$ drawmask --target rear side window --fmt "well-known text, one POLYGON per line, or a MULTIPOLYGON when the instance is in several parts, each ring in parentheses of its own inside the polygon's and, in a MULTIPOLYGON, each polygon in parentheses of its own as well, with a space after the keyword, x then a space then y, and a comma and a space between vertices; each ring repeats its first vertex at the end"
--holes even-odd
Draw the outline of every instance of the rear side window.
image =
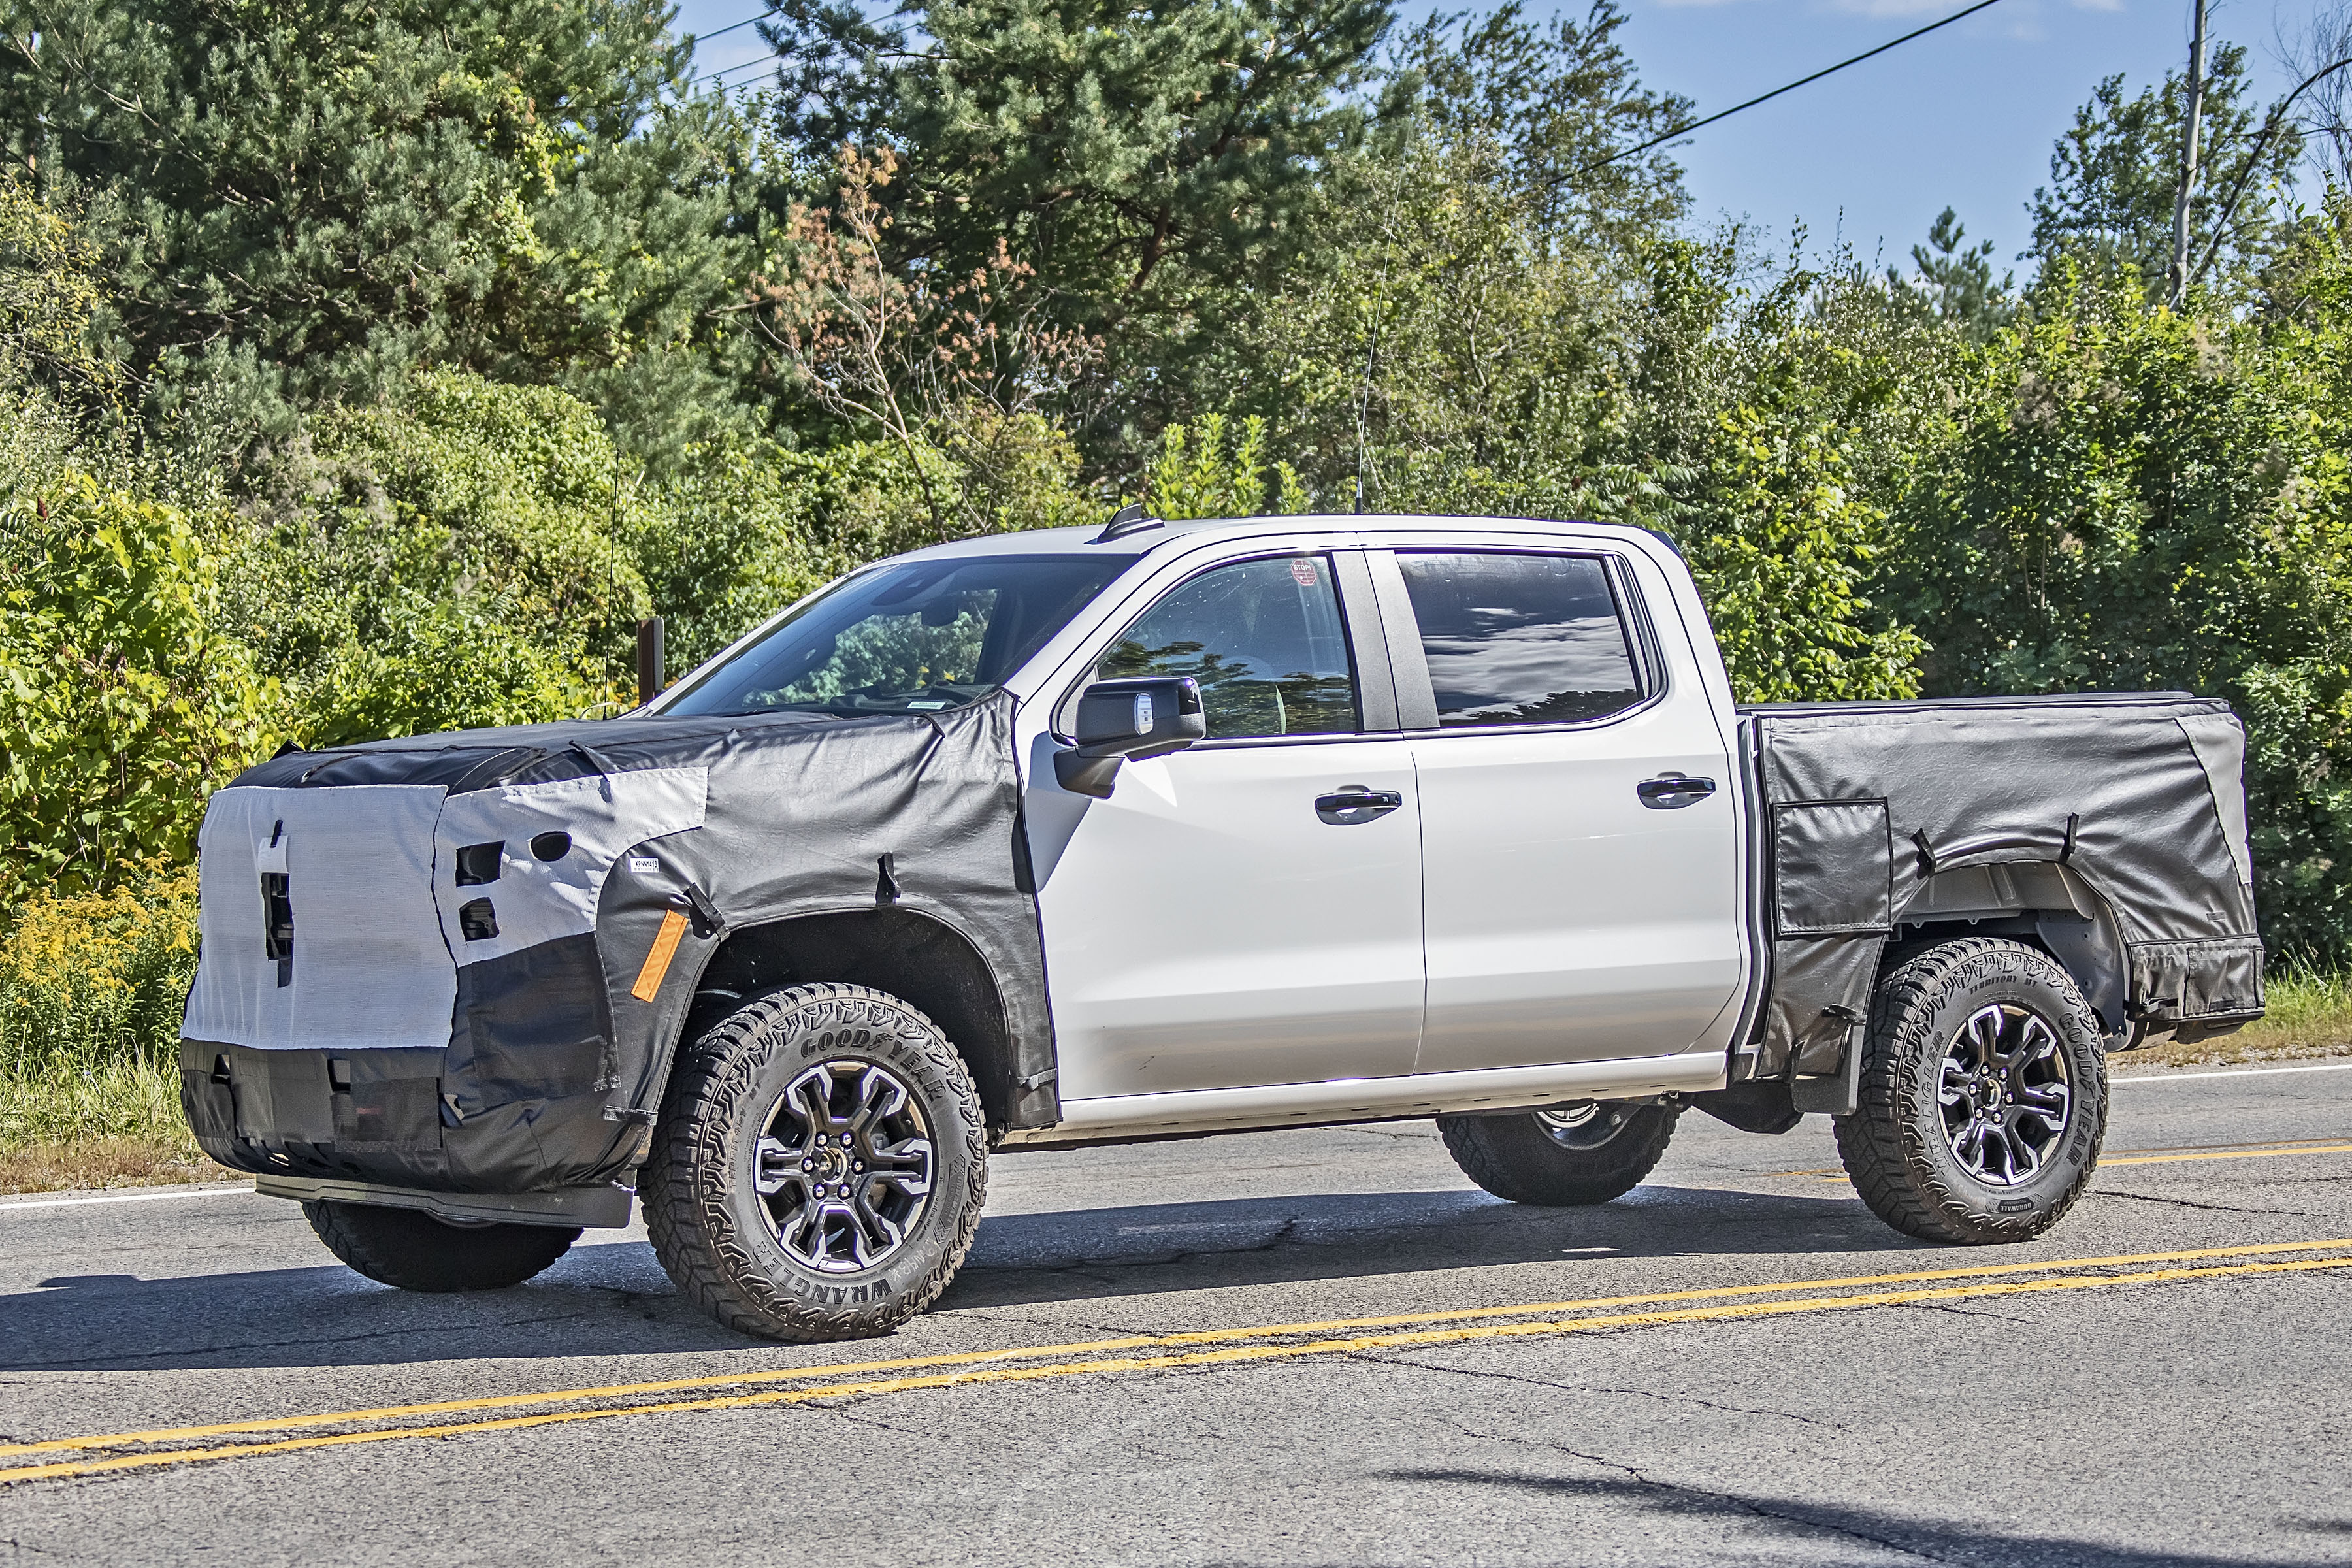
POLYGON ((1492 552, 1399 552, 1397 558, 1415 616, 1443 728, 1558 723, 1601 719, 1633 707, 1643 699, 1638 669, 1607 569, 1593 557, 1492 552))
POLYGON ((1211 739, 1350 732, 1359 728, 1356 693, 1347 640, 1328 557, 1304 555, 1245 562, 1217 568, 1174 588, 1150 608, 1097 661, 1097 679, 1150 676, 1192 676, 1200 680, 1211 739))

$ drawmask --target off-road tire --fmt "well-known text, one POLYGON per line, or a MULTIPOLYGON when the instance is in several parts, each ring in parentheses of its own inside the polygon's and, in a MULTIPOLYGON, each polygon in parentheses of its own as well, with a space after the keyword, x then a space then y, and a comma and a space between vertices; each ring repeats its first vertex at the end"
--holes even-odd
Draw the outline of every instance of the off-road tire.
POLYGON ((300 1205, 315 1232, 342 1262, 367 1278, 404 1289, 433 1294, 510 1288, 541 1273, 561 1259, 581 1234, 581 1228, 499 1223, 457 1226, 421 1211, 327 1200, 310 1200, 300 1205))
POLYGON ((923 1013, 898 998, 865 986, 817 983, 778 990, 746 1003, 692 1042, 673 1072, 640 1177, 639 1198, 656 1253, 682 1293, 722 1323, 746 1334, 801 1342, 851 1339, 887 1334, 928 1306, 944 1289, 971 1248, 985 1197, 988 1152, 982 1104, 958 1050, 923 1013), (929 1196, 896 1246, 873 1267, 851 1272, 822 1272, 789 1253, 760 1194, 760 1140, 790 1086, 811 1067, 824 1062, 868 1062, 884 1067, 908 1092, 927 1126, 933 1159, 929 1196))
POLYGON ((1615 1121, 1603 1138, 1585 1148, 1562 1144, 1536 1112, 1515 1115, 1441 1115, 1436 1119, 1444 1144, 1462 1171, 1486 1192, 1508 1201, 1539 1206, 1582 1206, 1608 1202, 1636 1187, 1663 1156, 1682 1109, 1678 1102, 1662 1100, 1646 1103, 1601 1102, 1599 1115, 1615 1121))
POLYGON ((2053 957, 2021 942, 1995 938, 1969 938, 1937 944, 1895 965, 1877 983, 1867 1031, 1855 1113, 1832 1119, 1844 1169, 1868 1207, 1895 1229, 1925 1240, 1965 1244, 2023 1242, 2043 1234, 2072 1206, 2093 1175, 2105 1128, 2106 1076, 2099 1026, 2070 976, 2053 957), (2011 1184, 1993 1184, 1970 1171, 1955 1150, 1940 1095, 1946 1055, 1973 1016, 1996 1003, 2032 1011, 2055 1036, 2073 1103, 2065 1124, 2032 1174, 2011 1184))

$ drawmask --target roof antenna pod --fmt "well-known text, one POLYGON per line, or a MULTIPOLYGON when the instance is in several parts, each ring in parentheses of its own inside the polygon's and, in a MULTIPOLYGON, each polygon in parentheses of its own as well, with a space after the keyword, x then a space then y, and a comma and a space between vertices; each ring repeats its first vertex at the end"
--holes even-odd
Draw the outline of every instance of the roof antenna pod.
POLYGON ((1164 527, 1162 520, 1148 516, 1141 502, 1131 502, 1121 507, 1116 511, 1104 530, 1091 540, 1090 543, 1108 542, 1140 531, 1164 527))

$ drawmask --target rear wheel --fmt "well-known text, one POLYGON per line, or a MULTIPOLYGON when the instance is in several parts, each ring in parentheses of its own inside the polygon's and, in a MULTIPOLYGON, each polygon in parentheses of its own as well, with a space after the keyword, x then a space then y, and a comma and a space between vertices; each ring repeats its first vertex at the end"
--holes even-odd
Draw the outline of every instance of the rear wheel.
POLYGON ((776 992, 740 1006, 696 1042, 675 1071, 640 1182, 639 1195, 656 1252, 681 1290, 720 1321, 745 1333, 799 1342, 885 1334, 929 1304, 950 1280, 973 1241, 985 1193, 987 1152, 982 1106, 959 1053, 926 1016, 900 999, 861 986, 815 984, 776 992))
POLYGON ((1441 1116, 1436 1120, 1447 1149, 1465 1173, 1484 1189, 1508 1201, 1543 1206, 1576 1206, 1609 1202, 1640 1184, 1665 1152, 1681 1108, 1669 1100, 1582 1101, 1524 1114, 1441 1116))
POLYGON ((2072 1205, 2092 1176, 2104 1134, 2106 1079, 2098 1025, 2066 972, 2046 953, 2009 940, 1973 938, 1939 944, 1903 962, 1880 979, 1874 996, 1855 1113, 1833 1119, 1845 1168, 1865 1204, 1895 1228, 1924 1239, 1958 1243, 2022 1242, 2042 1234, 2072 1205))
POLYGON ((496 1223, 461 1223, 442 1220, 422 1211, 314 1199, 302 1204, 304 1214, 321 1240, 350 1268, 378 1282, 414 1291, 438 1293, 510 1288, 543 1271, 562 1258, 581 1234, 581 1228, 496 1223))

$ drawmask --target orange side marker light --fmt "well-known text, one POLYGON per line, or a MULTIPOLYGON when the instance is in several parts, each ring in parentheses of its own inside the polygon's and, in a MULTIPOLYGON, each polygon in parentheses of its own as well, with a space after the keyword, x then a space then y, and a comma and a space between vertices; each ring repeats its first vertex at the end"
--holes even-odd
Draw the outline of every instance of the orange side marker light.
POLYGON ((682 913, 674 910, 667 912, 639 974, 632 989, 632 995, 642 1001, 650 1002, 655 999, 688 925, 688 921, 682 913))

